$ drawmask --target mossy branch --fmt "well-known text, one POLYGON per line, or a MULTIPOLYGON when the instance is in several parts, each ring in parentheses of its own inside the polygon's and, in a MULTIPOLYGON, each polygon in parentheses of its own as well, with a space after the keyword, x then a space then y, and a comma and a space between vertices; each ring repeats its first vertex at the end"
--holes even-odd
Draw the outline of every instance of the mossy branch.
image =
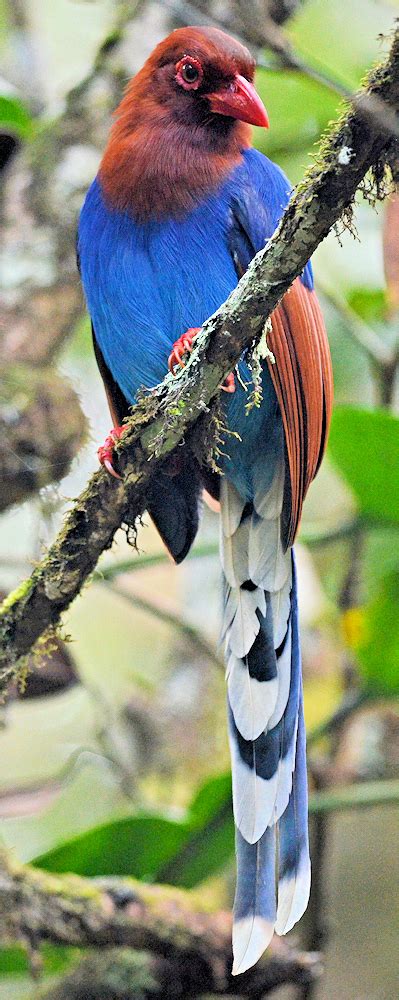
POLYGON ((0 612, 0 679, 3 686, 16 670, 18 659, 24 656, 48 627, 57 623, 94 568, 102 551, 111 544, 114 533, 124 520, 131 523, 143 513, 150 480, 157 469, 202 415, 206 414, 222 380, 233 369, 244 349, 249 347, 261 336, 266 320, 331 228, 341 219, 348 225, 355 193, 371 168, 373 185, 363 183, 365 193, 378 198, 385 193, 384 175, 386 166, 398 159, 399 109, 399 33, 396 29, 387 59, 371 72, 362 89, 323 139, 319 155, 294 193, 277 229, 265 248, 256 257, 227 301, 205 324, 187 366, 175 380, 169 374, 156 390, 134 408, 118 451, 119 464, 123 472, 123 482, 118 483, 102 470, 94 475, 66 518, 63 529, 43 560, 30 577, 7 600, 0 612))
MULTIPOLYGON (((72 875, 56 875, 16 863, 6 851, 0 851, 0 946, 23 942, 35 953, 42 942, 99 949, 106 959, 106 948, 127 948, 146 953, 129 959, 130 971, 146 972, 152 984, 149 996, 198 996, 198 991, 222 995, 237 992, 237 982, 231 975, 231 915, 225 912, 208 912, 201 903, 201 894, 163 886, 149 886, 131 879, 113 879, 93 880, 72 875)), ((282 983, 311 981, 320 971, 317 956, 299 952, 282 940, 275 939, 267 953, 257 966, 240 978, 239 991, 241 997, 260 997, 282 983)), ((126 952, 117 959, 119 967, 125 965, 126 952)))

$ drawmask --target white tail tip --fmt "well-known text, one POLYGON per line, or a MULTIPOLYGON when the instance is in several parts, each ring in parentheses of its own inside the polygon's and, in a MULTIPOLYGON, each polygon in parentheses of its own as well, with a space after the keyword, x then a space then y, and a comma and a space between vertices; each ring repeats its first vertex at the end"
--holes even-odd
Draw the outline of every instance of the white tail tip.
POLYGON ((273 936, 274 928, 273 923, 261 917, 248 916, 243 919, 236 921, 233 928, 233 949, 234 959, 232 975, 238 975, 243 973, 253 966, 260 958, 268 946, 273 936))

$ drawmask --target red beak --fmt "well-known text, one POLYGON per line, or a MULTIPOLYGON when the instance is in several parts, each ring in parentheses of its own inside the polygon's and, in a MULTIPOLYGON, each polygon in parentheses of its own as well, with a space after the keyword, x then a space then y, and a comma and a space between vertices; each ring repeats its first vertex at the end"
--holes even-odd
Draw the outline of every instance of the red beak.
POLYGON ((265 108, 252 83, 242 76, 237 74, 229 85, 211 94, 205 95, 209 101, 212 112, 230 117, 251 124, 267 128, 269 127, 269 119, 265 108))

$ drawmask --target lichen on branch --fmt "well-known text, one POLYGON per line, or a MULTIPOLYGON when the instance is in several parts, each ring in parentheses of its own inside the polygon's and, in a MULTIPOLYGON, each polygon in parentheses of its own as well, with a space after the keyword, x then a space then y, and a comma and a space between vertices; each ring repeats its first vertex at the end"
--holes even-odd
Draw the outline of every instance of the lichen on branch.
MULTIPOLYGON (((198 989, 218 995, 236 994, 237 985, 231 974, 231 915, 226 912, 208 912, 201 902, 201 892, 179 890, 173 887, 148 885, 131 879, 91 879, 70 875, 53 874, 18 863, 3 849, 0 856, 0 946, 25 942, 35 954, 42 942, 97 949, 82 968, 84 974, 93 962, 93 974, 107 978, 110 962, 123 977, 127 968, 134 987, 134 976, 151 978, 154 992, 148 994, 165 998, 198 996, 198 989), (103 959, 101 971, 95 961, 95 953, 103 959)), ((321 969, 317 956, 297 951, 288 942, 275 939, 265 957, 240 980, 240 997, 261 997, 282 983, 312 981, 321 969)), ((72 974, 69 993, 62 993, 57 996, 72 996, 77 974, 72 974)))
POLYGON ((276 231, 265 247, 255 258, 229 298, 204 325, 186 368, 174 380, 169 374, 156 390, 133 409, 124 435, 116 450, 124 480, 118 483, 102 470, 96 473, 67 516, 62 531, 32 575, 8 600, 0 611, 0 681, 3 687, 18 668, 18 660, 26 655, 44 630, 58 622, 94 568, 102 551, 111 544, 114 533, 123 521, 133 522, 144 512, 150 480, 159 466, 207 411, 223 380, 236 365, 243 351, 251 347, 261 335, 266 320, 331 228, 350 211, 356 192, 371 168, 379 182, 378 195, 383 193, 380 182, 386 165, 398 159, 399 109, 399 33, 396 29, 387 59, 371 72, 362 89, 323 139, 320 153, 293 195, 276 231))

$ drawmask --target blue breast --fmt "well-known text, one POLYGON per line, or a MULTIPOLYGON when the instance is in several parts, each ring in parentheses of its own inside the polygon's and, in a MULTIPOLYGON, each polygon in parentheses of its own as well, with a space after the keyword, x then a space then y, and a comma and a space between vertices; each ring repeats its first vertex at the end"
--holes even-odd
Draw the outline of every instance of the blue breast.
MULTIPOLYGON (((128 401, 133 403, 140 387, 150 388, 159 383, 167 372, 167 360, 173 343, 187 328, 200 326, 221 304, 238 283, 234 258, 244 267, 272 233, 289 197, 289 184, 279 168, 256 150, 246 150, 240 166, 235 169, 221 187, 184 218, 136 223, 128 213, 111 210, 105 203, 98 178, 91 186, 82 210, 79 224, 78 245, 82 282, 97 341, 109 369, 128 401)), ((235 467, 242 488, 249 496, 252 492, 247 470, 252 451, 255 460, 260 434, 267 441, 266 428, 276 421, 277 406, 271 381, 266 371, 264 378, 264 404, 261 411, 255 410, 250 418, 245 417, 245 393, 240 387, 226 404, 228 424, 246 438, 245 461, 242 450, 231 439, 229 468, 235 467)), ((309 264, 302 277, 305 283, 311 286, 311 272, 309 264)))
POLYGON ((140 386, 151 387, 161 381, 167 370, 167 360, 172 344, 187 328, 199 326, 226 298, 237 282, 233 259, 229 253, 226 238, 229 206, 226 196, 209 199, 182 221, 170 220, 137 225, 127 213, 110 211, 105 205, 98 180, 90 188, 82 213, 79 228, 79 249, 82 280, 97 340, 108 366, 127 399, 133 403, 140 386))

